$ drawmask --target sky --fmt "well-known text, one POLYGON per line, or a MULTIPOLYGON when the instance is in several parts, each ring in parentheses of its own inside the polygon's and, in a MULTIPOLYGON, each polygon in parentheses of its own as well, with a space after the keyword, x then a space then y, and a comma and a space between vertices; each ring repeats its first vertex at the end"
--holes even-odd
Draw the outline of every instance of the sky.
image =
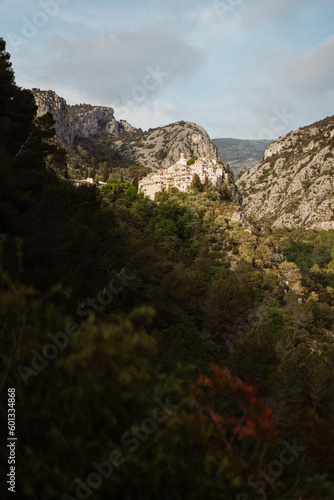
POLYGON ((53 90, 70 104, 86 103, 114 107, 116 119, 123 119, 144 130, 182 120, 194 122, 206 129, 211 138, 233 137, 243 139, 274 139, 286 133, 334 114, 334 0, 45 0, 0 0, 0 35, 7 43, 17 83, 20 87, 53 90))

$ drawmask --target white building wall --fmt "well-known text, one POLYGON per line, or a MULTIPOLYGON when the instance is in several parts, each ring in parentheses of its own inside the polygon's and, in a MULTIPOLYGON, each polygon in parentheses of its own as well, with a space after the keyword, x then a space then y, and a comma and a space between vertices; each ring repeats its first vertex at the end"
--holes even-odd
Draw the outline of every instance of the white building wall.
POLYGON ((203 185, 207 176, 210 185, 219 187, 223 182, 225 172, 223 168, 219 168, 216 161, 208 158, 200 158, 191 165, 187 165, 187 160, 182 153, 179 162, 164 170, 159 172, 150 174, 139 182, 139 192, 141 192, 152 199, 154 199, 156 193, 164 189, 167 190, 169 186, 176 187, 181 191, 187 191, 187 189, 191 184, 193 176, 196 173, 199 177, 203 185))

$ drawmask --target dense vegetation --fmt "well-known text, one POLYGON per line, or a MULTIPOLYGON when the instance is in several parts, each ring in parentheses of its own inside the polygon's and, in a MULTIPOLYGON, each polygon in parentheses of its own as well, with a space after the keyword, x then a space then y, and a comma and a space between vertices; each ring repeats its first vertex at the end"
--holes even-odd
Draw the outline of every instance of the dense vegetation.
MULTIPOLYGON (((232 217, 238 207, 231 203, 219 204, 202 194, 171 193, 165 201, 156 203, 137 195, 134 185, 113 182, 100 191, 95 185, 75 187, 46 166, 55 152, 46 140, 53 134, 50 116, 36 122, 33 94, 16 86, 4 41, 0 40, 0 146, 1 290, 0 305, 1 327, 1 419, 7 422, 7 389, 16 388, 16 493, 21 499, 100 499, 181 500, 226 499, 333 499, 333 452, 334 448, 333 343, 334 305, 333 234, 282 233, 275 235, 257 226, 247 230, 232 217), (279 245, 284 249, 289 261, 283 259, 279 245)), ((4 444, 0 450, 7 471, 8 450, 4 444)), ((3 487, 2 499, 12 495, 3 487)))

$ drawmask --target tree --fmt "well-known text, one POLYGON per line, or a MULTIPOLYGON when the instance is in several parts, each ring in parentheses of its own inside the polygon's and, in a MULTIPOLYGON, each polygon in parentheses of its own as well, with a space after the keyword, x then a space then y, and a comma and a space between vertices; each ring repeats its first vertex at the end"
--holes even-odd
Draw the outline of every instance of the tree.
POLYGON ((131 186, 127 189, 126 193, 126 197, 130 200, 128 201, 134 201, 136 198, 137 192, 137 188, 136 190, 135 186, 131 186))
POLYGON ((219 192, 221 196, 222 200, 230 200, 231 198, 227 185, 225 183, 220 187, 219 192))
POLYGON ((132 181, 132 185, 136 188, 136 191, 138 191, 138 188, 139 182, 137 174, 136 177, 135 175, 132 181))
POLYGON ((107 166, 107 165, 105 162, 103 169, 103 182, 107 182, 109 176, 109 172, 107 166))
POLYGON ((199 175, 195 173, 193 176, 192 180, 192 184, 191 185, 192 189, 196 190, 201 191, 203 187, 200 179, 199 175))
POLYGON ((0 86, 1 90, 0 95, 0 148, 3 149, 3 154, 7 153, 15 159, 20 158, 28 151, 28 143, 36 130, 36 126, 33 122, 37 108, 32 92, 28 90, 23 90, 16 86, 9 53, 6 50, 6 42, 0 37, 0 86))
POLYGON ((187 161, 187 165, 191 165, 195 163, 195 162, 198 158, 199 157, 195 156, 191 158, 187 161))

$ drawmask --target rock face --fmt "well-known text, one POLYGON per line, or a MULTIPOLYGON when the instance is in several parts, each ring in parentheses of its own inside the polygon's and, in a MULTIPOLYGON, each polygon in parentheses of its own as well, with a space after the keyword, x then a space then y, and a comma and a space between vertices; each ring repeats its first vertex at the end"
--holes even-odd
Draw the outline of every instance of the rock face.
POLYGON ((218 149, 219 155, 224 164, 229 163, 231 170, 235 175, 236 178, 241 172, 246 171, 255 166, 263 159, 263 156, 266 149, 272 141, 266 140, 247 140, 228 138, 223 138, 219 139, 213 139, 213 142, 218 149))
POLYGON ((176 163, 179 159, 182 153, 188 158, 195 157, 204 157, 218 160, 218 152, 204 128, 199 126, 194 123, 181 121, 167 126, 151 129, 147 132, 138 132, 132 136, 120 137, 113 144, 120 149, 127 147, 132 153, 133 160, 144 166, 149 168, 154 171, 166 168, 176 163))
POLYGON ((88 138, 100 133, 100 132, 104 132, 110 136, 120 136, 124 131, 133 132, 137 130, 125 121, 126 120, 117 121, 114 116, 114 112, 113 108, 107 107, 86 105, 76 106, 69 106, 68 120, 70 129, 72 133, 74 140, 82 138, 88 138))
POLYGON ((266 150, 263 161, 253 168, 242 175, 237 183, 243 195, 244 201, 243 208, 247 214, 253 214, 256 218, 268 223, 275 227, 286 227, 293 228, 302 226, 308 229, 334 229, 334 117, 329 117, 312 125, 298 129, 273 142, 266 150))
POLYGON ((55 127, 57 137, 64 141, 71 146, 75 141, 79 139, 92 137, 100 133, 105 133, 111 137, 118 136, 124 132, 134 132, 137 130, 124 120, 117 121, 114 116, 114 109, 109 107, 95 106, 85 104, 72 106, 68 106, 65 100, 52 91, 42 91, 38 89, 33 89, 35 100, 38 107, 37 116, 40 116, 48 112, 52 114, 56 123, 55 127))
POLYGON ((69 144, 73 143, 73 136, 68 121, 68 107, 65 100, 57 95, 54 91, 42 91, 38 89, 33 89, 35 100, 38 107, 37 114, 38 117, 50 112, 53 116, 56 122, 55 127, 57 137, 69 144))

